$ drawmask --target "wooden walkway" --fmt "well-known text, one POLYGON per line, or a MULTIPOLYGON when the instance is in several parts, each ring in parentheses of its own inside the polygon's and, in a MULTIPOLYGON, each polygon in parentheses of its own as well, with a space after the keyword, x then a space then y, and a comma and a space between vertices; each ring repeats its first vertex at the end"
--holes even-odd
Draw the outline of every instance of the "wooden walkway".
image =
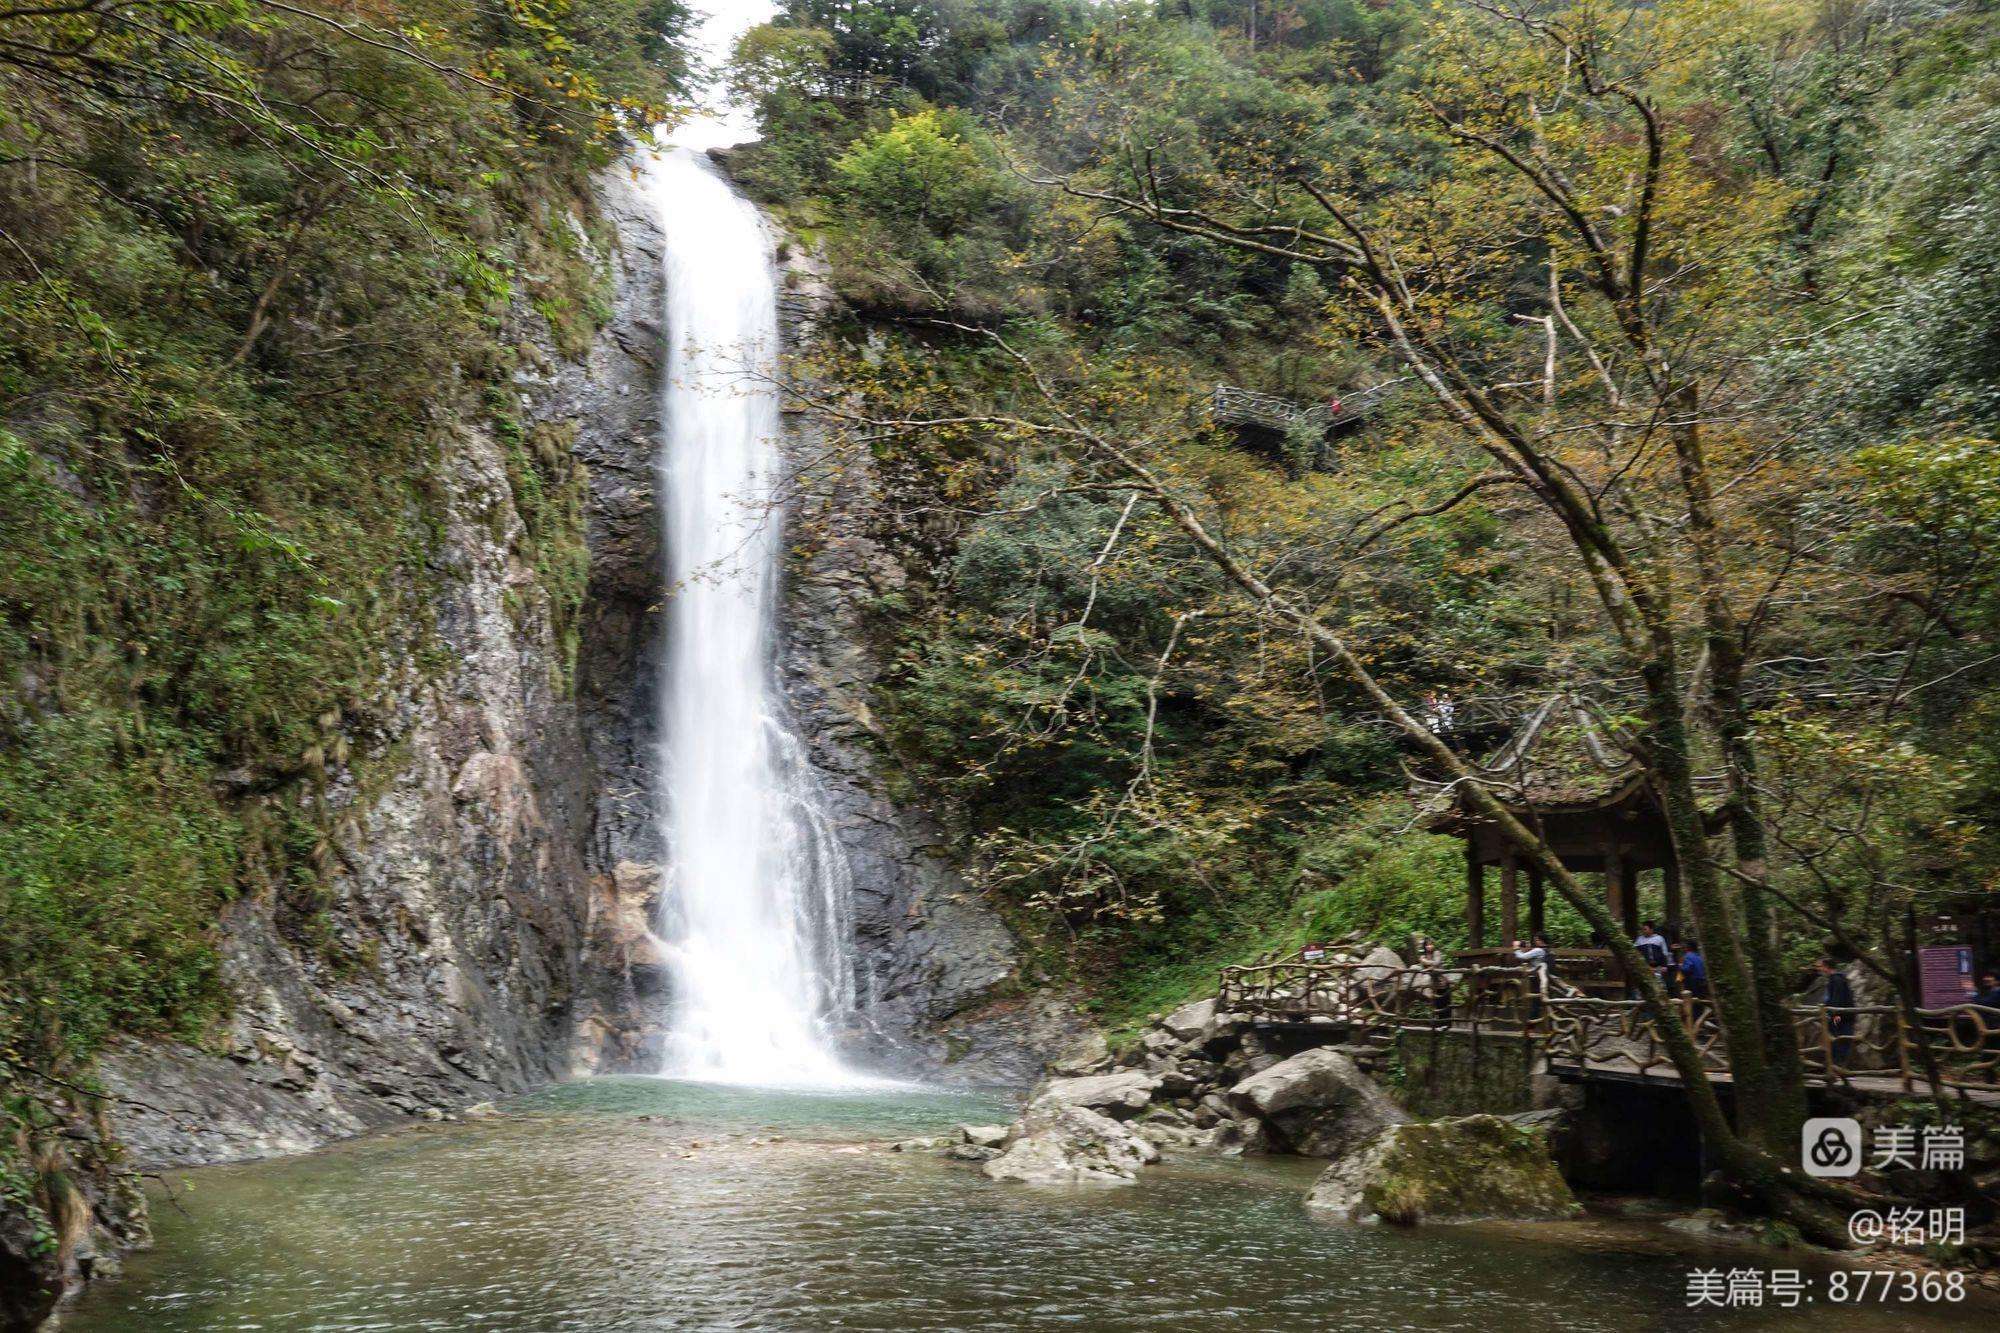
MULTIPOLYGON (((1451 1031, 1528 1039, 1538 1047, 1548 1071, 1560 1077, 1678 1086, 1683 1082, 1659 1035, 1656 1016, 1645 1002, 1572 994, 1540 994, 1529 969, 1497 967, 1419 969, 1360 962, 1352 957, 1309 961, 1297 957, 1223 969, 1217 1008, 1266 1025, 1332 1027, 1383 1035, 1406 1030, 1451 1031)), ((1891 1005, 1830 1010, 1822 1006, 1793 1006, 1792 1014, 1809 1084, 1876 1096, 1931 1096, 1935 1080, 1948 1094, 2000 1105, 2000 1012, 1971 1006, 1916 1012, 1914 1019, 1891 1005), (1851 1036, 1836 1030, 1851 1018, 1851 1036)), ((1731 1082, 1726 1050, 1712 1012, 1706 1003, 1681 996, 1676 1002, 1712 1083, 1731 1082)))

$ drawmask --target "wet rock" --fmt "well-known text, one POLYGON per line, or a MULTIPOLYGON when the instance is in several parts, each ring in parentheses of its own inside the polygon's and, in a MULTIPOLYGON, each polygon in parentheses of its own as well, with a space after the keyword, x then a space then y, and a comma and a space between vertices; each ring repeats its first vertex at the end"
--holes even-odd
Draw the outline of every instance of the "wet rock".
POLYGON ((945 1156, 958 1160, 977 1162, 987 1162, 1000 1156, 1003 1150, 997 1146, 989 1146, 962 1142, 951 1146, 946 1152, 945 1156))
POLYGON ((1035 1184, 1124 1183, 1132 1181, 1140 1168, 1159 1160, 1159 1148, 1123 1124, 1080 1105, 1052 1104, 1031 1108, 1013 1135, 1005 1152, 984 1165, 984 1174, 993 1179, 1035 1184))
POLYGON ((1030 1109, 1069 1106, 1086 1108, 1116 1118, 1127 1118, 1144 1109, 1151 1101, 1161 1082, 1157 1077, 1137 1071, 1119 1071, 1106 1074, 1049 1081, 1036 1092, 1030 1109))
POLYGON ((1306 1156, 1337 1157, 1388 1126, 1410 1118, 1346 1056, 1326 1048, 1316 1048, 1284 1060, 1236 1084, 1228 1093, 1228 1102, 1240 1117, 1256 1117, 1265 1123, 1276 1142, 1290 1151, 1306 1156))
POLYGON ((954 1140, 947 1136, 926 1136, 900 1141, 890 1145, 890 1151, 904 1153, 942 1152, 956 1145, 954 1140))
POLYGON ((1224 1120, 1214 1127, 1210 1145, 1218 1152, 1227 1156, 1252 1156, 1274 1151, 1270 1136, 1261 1120, 1224 1120))
POLYGON ((1541 1133, 1494 1116, 1480 1115, 1418 1124, 1393 1124, 1327 1169, 1308 1195, 1307 1204, 1316 1214, 1332 1219, 1413 1224, 1490 1219, 1532 1220, 1571 1217, 1579 1207, 1552 1160, 1541 1133))
POLYGON ((973 1125, 961 1124, 956 1127, 961 1140, 965 1143, 977 1147, 998 1149, 1004 1145, 1009 1132, 1007 1126, 991 1125, 973 1125))

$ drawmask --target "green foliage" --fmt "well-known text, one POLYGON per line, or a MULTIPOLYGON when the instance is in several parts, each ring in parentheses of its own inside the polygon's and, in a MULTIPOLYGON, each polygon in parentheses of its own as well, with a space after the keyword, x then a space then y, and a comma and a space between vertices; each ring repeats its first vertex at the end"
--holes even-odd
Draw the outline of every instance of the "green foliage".
MULTIPOLYGON (((1556 160, 1614 242, 1627 238, 1639 142, 1573 89, 1574 68, 1480 6, 1316 0, 1269 7, 995 4, 975 18, 951 0, 872 7, 798 0, 742 49, 743 82, 764 109, 767 139, 741 156, 744 179, 828 257, 836 287, 874 320, 814 369, 885 418, 1050 418, 1050 404, 971 324, 1002 332, 1078 426, 1104 429, 1165 480, 1235 552, 1333 625, 1401 699, 1443 690, 1466 702, 1476 750, 1561 684, 1599 700, 1609 735, 1641 737, 1630 658, 1551 524, 1506 486, 1417 517, 1492 463, 1416 386, 1358 431, 1257 440, 1207 430, 1201 403, 1218 381, 1314 402, 1406 371, 1340 283, 1341 271, 1275 253, 1344 224, 1294 186, 1311 180, 1398 248, 1421 295, 1415 333, 1446 340, 1511 412, 1539 386, 1552 271, 1567 288, 1553 389, 1564 406, 1639 375, 1543 193, 1439 125, 1440 114, 1556 160), (1211 244, 1093 196, 1144 185, 1168 208, 1202 208, 1256 230, 1265 253, 1211 244)), ((2000 575, 1987 516, 1995 385, 1991 7, 1882 12, 1753 0, 1535 7, 1613 55, 1659 109, 1666 147, 1653 255, 1668 318, 1688 318, 1683 358, 1720 391, 1703 445, 1725 488, 1725 585, 1753 622, 1774 778, 1773 882, 1788 893, 1890 903, 1994 884, 2000 762, 1990 653, 2000 575), (1830 860, 1819 849, 1861 813, 1872 822, 1830 860), (1808 771, 1820 750, 1841 760, 1833 783, 1808 771)), ((891 747, 979 850, 987 884, 1119 1020, 1169 1003, 1235 956, 1357 929, 1400 947, 1412 930, 1462 942, 1463 870, 1457 845, 1413 830, 1392 729, 1303 645, 1278 640, 1145 505, 1127 517, 1107 474, 1018 426, 958 424, 873 437, 874 457, 915 524, 880 537, 922 572, 878 623, 895 664, 876 702, 891 747)), ((1612 470, 1580 444, 1562 456, 1605 505, 1645 510, 1668 561, 1686 560, 1669 450, 1612 470)), ((1583 921, 1551 890, 1545 921, 1555 944, 1586 942, 1583 921)), ((1618 413, 1599 403, 1539 428, 1584 439, 1618 413)), ((1678 617, 1682 671, 1704 656, 1692 595, 1678 617)))
POLYGON ((676 91, 683 12, 676 0, 515 0, 490 11, 441 0, 400 7, 393 30, 245 1, 238 4, 38 11, 0 19, 0 378, 0 1000, 0 1037, 11 1057, 45 1070, 70 1069, 115 1032, 198 1036, 227 1002, 212 945, 219 911, 238 894, 271 895, 279 926, 295 945, 348 967, 321 914, 336 815, 324 798, 329 774, 395 764, 384 709, 399 673, 438 665, 426 636, 440 587, 451 439, 491 427, 505 447, 523 560, 541 576, 520 614, 542 616, 571 653, 584 580, 579 478, 559 435, 524 436, 503 417, 518 342, 538 316, 559 351, 580 352, 605 310, 584 180, 676 91))
POLYGON ((989 195, 982 164, 974 152, 936 110, 926 110, 897 118, 882 130, 858 141, 833 163, 835 180, 849 207, 855 212, 907 235, 929 230, 943 232, 959 228, 982 207, 989 195))

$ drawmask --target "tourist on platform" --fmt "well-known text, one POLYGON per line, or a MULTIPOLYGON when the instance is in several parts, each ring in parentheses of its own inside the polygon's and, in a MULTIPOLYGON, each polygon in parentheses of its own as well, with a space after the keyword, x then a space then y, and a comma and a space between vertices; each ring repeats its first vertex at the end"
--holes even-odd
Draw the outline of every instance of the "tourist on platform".
POLYGON ((1952 1019, 1952 1031, 1961 1048, 1979 1050, 2000 1041, 2000 975, 1989 969, 1977 975, 1975 993, 1958 1007, 1960 1012, 1952 1019))
POLYGON ((1537 933, 1526 946, 1520 938, 1513 941, 1515 962, 1529 969, 1530 1008, 1529 1015, 1530 1020, 1541 1018, 1548 988, 1549 966, 1547 937, 1537 933))
POLYGON ((1827 1030, 1832 1039, 1832 1056, 1836 1066, 1845 1067, 1851 1054, 1856 1023, 1854 991, 1846 975, 1831 958, 1822 956, 1815 965, 1823 979, 1824 989, 1822 1004, 1827 1012, 1827 1030))
POLYGON ((1654 922, 1649 920, 1641 922, 1641 928, 1633 943, 1635 949, 1664 983, 1672 961, 1667 941, 1658 931, 1654 922))
POLYGON ((1445 960, 1434 941, 1426 935, 1417 935, 1413 952, 1414 964, 1422 973, 1418 983, 1420 993, 1427 995, 1439 1020, 1448 1019, 1451 1008, 1451 979, 1444 970, 1445 960))
POLYGON ((1705 961, 1700 952, 1698 943, 1691 940, 1677 947, 1678 955, 1674 969, 1681 992, 1697 1000, 1706 1000, 1710 994, 1705 961))
POLYGON ((1978 974, 1977 989, 1969 1004, 1983 1008, 2000 1011, 2000 974, 1990 969, 1978 974))

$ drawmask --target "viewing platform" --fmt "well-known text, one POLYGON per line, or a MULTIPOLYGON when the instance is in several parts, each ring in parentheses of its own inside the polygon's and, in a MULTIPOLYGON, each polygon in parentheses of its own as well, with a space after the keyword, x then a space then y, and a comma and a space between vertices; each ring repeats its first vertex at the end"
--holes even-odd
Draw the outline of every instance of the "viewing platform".
MULTIPOLYGON (((1405 1031, 1449 1032, 1520 1039, 1532 1045, 1544 1071, 1566 1081, 1612 1081, 1679 1087, 1682 1076, 1668 1057, 1655 1014, 1646 1002, 1590 993, 1555 976, 1545 992, 1531 968, 1473 965, 1416 968, 1342 956, 1308 960, 1303 949, 1287 957, 1222 969, 1217 1006, 1263 1028, 1320 1029, 1353 1043, 1381 1042, 1405 1031)), ((1842 1009, 1796 1004, 1790 1007, 1808 1084, 1880 1096, 1931 1095, 1933 1073, 1944 1092, 1988 1104, 2000 1104, 2000 1011, 1971 1005, 1906 1012, 1886 1004, 1842 1009), (1835 1019, 1853 1017, 1852 1036, 1835 1032, 1835 1019)), ((1694 1038, 1709 1081, 1725 1085, 1733 1078, 1719 1028, 1707 1002, 1680 995, 1673 1002, 1694 1038)))

